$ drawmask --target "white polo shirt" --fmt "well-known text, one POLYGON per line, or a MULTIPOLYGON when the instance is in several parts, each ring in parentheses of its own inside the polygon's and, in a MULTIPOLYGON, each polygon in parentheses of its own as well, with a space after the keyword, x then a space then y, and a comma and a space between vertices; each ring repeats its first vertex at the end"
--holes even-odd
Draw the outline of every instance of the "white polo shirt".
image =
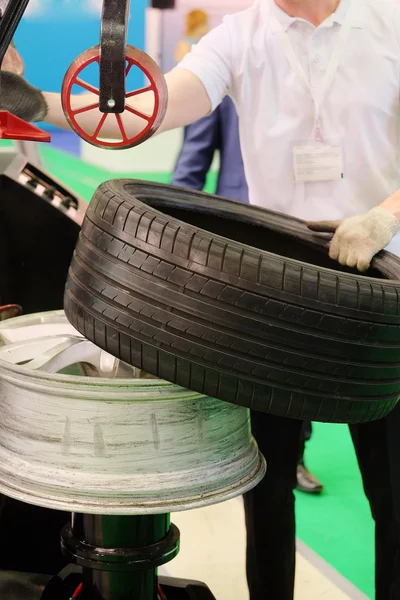
MULTIPOLYGON (((204 84, 214 110, 227 94, 232 97, 239 115, 241 144, 251 203, 304 219, 336 219, 363 213, 381 202, 400 187, 399 135, 400 65, 400 6, 392 0, 342 0, 336 12, 317 28, 303 19, 289 17, 271 0, 257 0, 250 9, 226 17, 221 25, 213 30, 200 41, 178 66, 195 74, 204 84), (321 123, 324 139, 341 145, 343 152, 343 179, 325 182, 296 182, 294 176, 292 147, 311 138, 315 120, 315 112, 311 97, 290 65, 278 36, 275 16, 288 36, 312 89, 320 87, 351 1, 356 3, 352 14, 350 31, 339 66, 321 108, 321 123)), ((400 253, 400 235, 389 248, 400 253)))

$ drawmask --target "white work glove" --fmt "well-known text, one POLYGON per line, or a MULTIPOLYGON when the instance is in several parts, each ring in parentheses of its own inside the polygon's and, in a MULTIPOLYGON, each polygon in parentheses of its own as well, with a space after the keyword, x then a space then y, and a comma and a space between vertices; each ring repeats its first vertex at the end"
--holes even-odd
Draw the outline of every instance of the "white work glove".
POLYGON ((340 264, 350 267, 356 267, 360 272, 368 269, 374 255, 387 246, 394 236, 400 229, 400 224, 396 217, 388 211, 380 207, 376 207, 365 214, 358 216, 347 218, 341 221, 324 221, 307 223, 308 228, 313 231, 327 233, 334 233, 330 246, 329 255, 333 260, 338 260, 340 264))

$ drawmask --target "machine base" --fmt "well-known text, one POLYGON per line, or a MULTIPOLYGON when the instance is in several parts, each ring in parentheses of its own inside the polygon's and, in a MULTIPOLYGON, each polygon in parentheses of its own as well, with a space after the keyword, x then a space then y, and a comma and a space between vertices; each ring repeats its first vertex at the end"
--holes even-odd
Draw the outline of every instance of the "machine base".
MULTIPOLYGON (((68 566, 60 575, 53 577, 46 575, 30 574, 7 571, 0 571, 0 600, 70 600, 81 579, 81 570, 75 566, 68 566)), ((195 581, 164 577, 159 577, 159 581, 166 600, 217 600, 205 584, 195 581)), ((140 598, 132 598, 132 600, 143 600, 140 598)))
POLYGON ((159 577, 159 582, 165 595, 165 600, 216 600, 214 596, 205 584, 195 581, 164 577, 159 577))

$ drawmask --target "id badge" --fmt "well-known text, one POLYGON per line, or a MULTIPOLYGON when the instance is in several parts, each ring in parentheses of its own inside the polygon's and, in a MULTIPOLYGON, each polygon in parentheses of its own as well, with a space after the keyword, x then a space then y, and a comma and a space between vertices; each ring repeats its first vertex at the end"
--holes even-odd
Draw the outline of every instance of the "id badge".
POLYGON ((311 182, 339 180, 343 178, 343 157, 341 145, 320 143, 315 145, 309 141, 304 144, 293 146, 293 160, 295 180, 300 182, 311 182))

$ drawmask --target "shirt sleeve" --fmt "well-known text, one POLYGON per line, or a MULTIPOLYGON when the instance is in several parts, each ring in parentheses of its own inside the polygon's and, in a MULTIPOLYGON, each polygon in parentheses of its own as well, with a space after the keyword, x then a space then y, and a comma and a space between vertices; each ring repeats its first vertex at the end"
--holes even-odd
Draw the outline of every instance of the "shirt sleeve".
POLYGON ((214 29, 202 38, 199 43, 193 46, 191 52, 187 54, 177 67, 185 69, 193 73, 203 83, 211 102, 213 112, 229 92, 231 86, 232 64, 232 49, 230 21, 229 17, 225 17, 223 23, 214 29))

